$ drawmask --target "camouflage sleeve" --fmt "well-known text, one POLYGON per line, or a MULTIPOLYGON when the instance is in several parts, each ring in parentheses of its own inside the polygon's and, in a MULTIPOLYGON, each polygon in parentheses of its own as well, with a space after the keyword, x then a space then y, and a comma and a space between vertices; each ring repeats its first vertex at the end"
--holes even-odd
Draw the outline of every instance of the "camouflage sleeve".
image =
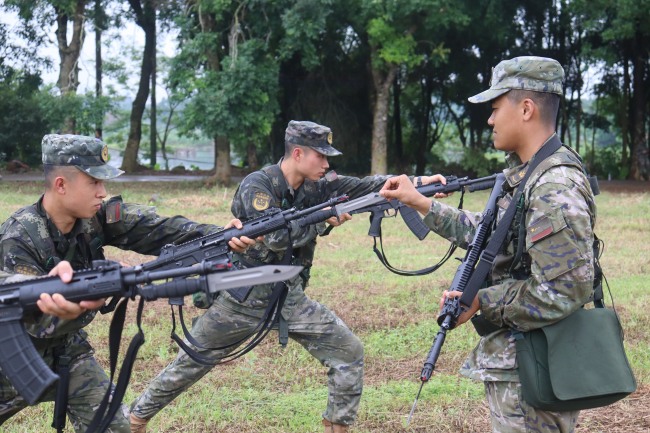
POLYGON ((121 197, 113 197, 104 205, 99 217, 103 223, 105 236, 105 244, 117 247, 124 250, 129 250, 148 255, 158 255, 162 247, 168 244, 185 242, 222 229, 222 227, 213 225, 196 223, 182 216, 162 217, 157 214, 154 207, 136 204, 123 203, 121 197))
MULTIPOLYGON (((47 274, 41 265, 43 260, 35 255, 36 247, 28 244, 26 240, 31 239, 27 235, 16 237, 6 235, 12 233, 8 231, 0 242, 0 255, 3 260, 3 268, 5 272, 30 275, 34 276, 47 274)), ((31 335, 38 338, 54 338, 75 331, 84 327, 92 321, 96 313, 95 311, 89 311, 72 320, 66 320, 53 316, 36 313, 24 318, 26 330, 31 335)))
POLYGON ((591 191, 581 173, 576 170, 565 167, 557 167, 542 175, 529 195, 528 211, 526 217, 526 233, 525 248, 531 260, 531 275, 525 280, 506 280, 497 285, 479 290, 480 309, 487 319, 500 326, 507 326, 524 331, 546 326, 564 318, 588 302, 593 290, 593 226, 595 219, 595 207, 591 191))
POLYGON ((329 195, 330 197, 334 197, 345 194, 349 195, 351 200, 371 193, 379 191, 383 186, 388 178, 392 177, 392 175, 375 175, 373 176, 367 176, 363 178, 359 178, 350 176, 339 176, 336 180, 332 182, 333 186, 332 190, 329 195))
POLYGON ((464 249, 467 249, 475 234, 479 222, 481 218, 481 213, 476 213, 463 210, 444 204, 436 200, 432 200, 431 208, 426 216, 424 217, 423 222, 435 233, 464 249))
MULTIPOLYGON (((262 216, 270 209, 276 206, 273 190, 268 177, 261 172, 254 172, 247 176, 242 182, 233 200, 232 208, 231 209, 235 217, 245 221, 262 216)), ((291 226, 291 231, 292 247, 298 248, 306 244, 315 238, 318 234, 316 225, 312 225, 305 227, 300 227, 292 221, 291 226)), ((286 250, 289 243, 289 230, 278 230, 264 236, 263 244, 269 249, 276 252, 286 250)))

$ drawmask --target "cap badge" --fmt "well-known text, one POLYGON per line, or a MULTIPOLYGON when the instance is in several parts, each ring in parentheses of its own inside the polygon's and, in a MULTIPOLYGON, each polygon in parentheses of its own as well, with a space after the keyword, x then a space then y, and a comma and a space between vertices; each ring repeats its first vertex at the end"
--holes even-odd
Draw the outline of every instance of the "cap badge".
POLYGON ((332 142, 332 132, 329 132, 327 137, 327 141, 331 146, 332 142))
POLYGON ((102 162, 107 162, 109 157, 109 154, 107 145, 104 145, 101 151, 101 158, 102 162))

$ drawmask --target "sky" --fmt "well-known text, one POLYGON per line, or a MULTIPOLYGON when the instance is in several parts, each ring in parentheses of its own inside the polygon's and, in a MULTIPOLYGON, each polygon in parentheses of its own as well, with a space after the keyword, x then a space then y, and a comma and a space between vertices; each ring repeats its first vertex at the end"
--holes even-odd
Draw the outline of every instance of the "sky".
MULTIPOLYGON (((119 94, 132 96, 136 93, 139 78, 140 60, 131 60, 131 52, 141 53, 144 46, 144 31, 133 22, 126 22, 124 28, 106 35, 103 39, 102 59, 117 58, 128 59, 128 68, 133 71, 126 89, 115 80, 104 76, 103 80, 104 88, 108 85, 112 85, 119 94), (112 39, 108 40, 109 35, 112 39)), ((78 93, 95 92, 95 35, 92 24, 87 21, 85 26, 86 34, 79 61, 79 84, 78 93)), ((58 78, 59 58, 55 34, 55 27, 54 23, 48 31, 51 40, 39 48, 39 55, 51 59, 53 67, 48 70, 42 69, 41 74, 44 84, 55 84, 58 78)), ((174 36, 158 32, 158 51, 159 55, 171 56, 175 53, 176 47, 174 36)), ((0 21, 14 27, 18 21, 17 14, 5 11, 0 11, 0 21)), ((157 88, 158 100, 166 95, 164 88, 159 84, 157 88)), ((68 33, 71 34, 71 24, 68 33)), ((158 83, 162 77, 158 77, 158 83)))

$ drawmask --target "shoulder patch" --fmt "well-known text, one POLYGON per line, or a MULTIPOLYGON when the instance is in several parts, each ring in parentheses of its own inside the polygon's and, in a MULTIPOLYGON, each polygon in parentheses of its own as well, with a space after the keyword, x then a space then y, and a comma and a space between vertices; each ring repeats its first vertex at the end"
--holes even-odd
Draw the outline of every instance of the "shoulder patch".
POLYGON ((256 192, 253 197, 252 201, 252 205, 254 209, 258 211, 262 211, 268 209, 271 201, 271 196, 263 192, 256 192))
POLYGON ((545 216, 540 218, 529 226, 527 229, 530 236, 531 242, 535 243, 536 242, 548 236, 553 233, 553 226, 552 221, 547 217, 545 216))
POLYGON ((122 204, 121 200, 114 200, 116 201, 111 201, 107 204, 106 211, 106 221, 108 224, 117 222, 122 219, 122 204))
POLYGON ((40 271, 34 267, 26 264, 19 264, 14 267, 14 271, 19 274, 35 276, 37 276, 42 275, 40 271))

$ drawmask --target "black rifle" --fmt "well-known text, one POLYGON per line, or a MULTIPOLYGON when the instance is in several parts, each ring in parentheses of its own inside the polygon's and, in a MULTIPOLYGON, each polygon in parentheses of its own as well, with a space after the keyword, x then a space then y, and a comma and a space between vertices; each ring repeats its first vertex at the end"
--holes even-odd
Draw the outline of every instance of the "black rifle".
MULTIPOLYGON (((494 186, 472 240, 467 249, 466 254, 458 268, 452 281, 449 291, 465 292, 477 264, 485 252, 485 248, 497 215, 497 201, 502 192, 502 188, 505 178, 503 174, 497 174, 494 180, 494 186)), ((442 347, 445 341, 447 332, 454 328, 460 315, 469 308, 471 303, 466 305, 458 298, 447 298, 437 320, 440 327, 435 337, 420 375, 421 385, 410 413, 407 422, 409 422, 414 411, 423 386, 430 378, 433 372, 442 347)))
MULTIPOLYGON (((230 251, 228 242, 231 238, 244 236, 255 238, 284 228, 289 230, 291 221, 299 220, 319 212, 323 208, 335 206, 347 200, 348 196, 342 195, 317 205, 300 211, 295 208, 284 210, 273 208, 264 215, 247 221, 243 225, 242 229, 232 228, 224 229, 178 245, 174 244, 167 245, 162 248, 159 256, 155 259, 141 265, 144 270, 165 270, 188 266, 207 260, 221 260, 227 257, 230 251)), ((228 291, 236 299, 240 301, 245 300, 251 287, 240 287, 228 291)), ((311 225, 325 220, 331 216, 321 215, 321 219, 312 219, 311 225)))
POLYGON ((142 266, 122 267, 115 261, 94 261, 91 269, 76 271, 70 283, 65 284, 57 277, 44 277, 0 285, 0 367, 21 396, 30 404, 35 404, 42 395, 58 378, 39 355, 25 329, 22 319, 25 313, 39 310, 36 303, 42 293, 52 294, 59 293, 70 301, 92 300, 110 297, 117 298, 133 298, 138 294, 147 301, 162 298, 177 298, 203 291, 208 294, 237 287, 243 284, 251 285, 282 281, 295 277, 303 268, 295 266, 265 266, 227 272, 232 266, 229 261, 203 261, 195 265, 157 272, 146 271, 142 266), (177 278, 161 284, 152 284, 154 281, 177 278), (186 278, 195 276, 199 278, 186 278))

